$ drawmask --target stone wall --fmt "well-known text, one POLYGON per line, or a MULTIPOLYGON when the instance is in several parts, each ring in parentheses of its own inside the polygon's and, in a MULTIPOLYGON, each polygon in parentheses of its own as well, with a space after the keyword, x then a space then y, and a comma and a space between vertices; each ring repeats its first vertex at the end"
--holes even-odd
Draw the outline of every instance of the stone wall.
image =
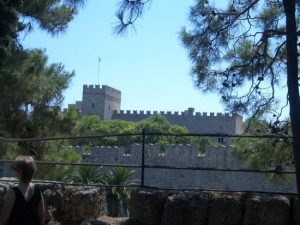
MULTIPOLYGON (((215 147, 210 147, 206 148, 204 154, 200 152, 200 147, 187 144, 169 144, 164 146, 164 151, 161 150, 161 145, 157 144, 145 144, 145 164, 152 166, 161 166, 184 167, 203 167, 223 169, 244 169, 247 167, 233 156, 231 148, 227 146, 215 147)), ((139 165, 141 162, 142 144, 132 144, 129 150, 122 147, 112 146, 114 147, 106 146, 96 146, 91 149, 91 153, 84 156, 91 162, 113 164, 135 164, 139 165)), ((73 147, 77 152, 82 154, 84 152, 84 148, 78 147, 73 147)))
MULTIPOLYGON (((281 181, 276 183, 265 174, 252 172, 238 172, 203 170, 199 170, 156 168, 145 168, 145 185, 153 187, 172 188, 191 188, 210 189, 240 191, 266 191, 294 193, 296 191, 295 176, 277 175, 278 180, 281 181)), ((164 154, 160 152, 160 145, 154 144, 149 144, 145 146, 145 166, 157 166, 187 168, 193 168, 197 167, 211 169, 247 169, 246 165, 240 161, 234 156, 230 147, 211 147, 206 149, 204 154, 199 154, 199 148, 191 145, 166 145, 164 154)), ((141 158, 142 146, 138 144, 131 145, 130 154, 122 147, 109 147, 105 146, 95 147, 91 150, 91 153, 85 156, 87 160, 94 163, 130 165, 141 165, 141 158)), ((132 179, 136 180, 140 183, 141 169, 135 169, 132 179)), ((83 148, 75 147, 76 151, 83 154, 83 148)), ((102 168, 104 173, 108 168, 102 168)))
MULTIPOLYGON (((80 224, 83 220, 93 218, 98 218, 99 216, 106 215, 106 195, 104 189, 96 187, 92 187, 76 186, 64 186, 57 184, 37 184, 40 186, 45 202, 47 210, 47 214, 46 218, 47 222, 52 222, 57 221, 61 224, 68 225, 75 225, 80 224)), ((3 199, 6 193, 9 188, 9 185, 1 182, 0 187, 0 208, 2 211, 3 199)))
POLYGON ((218 113, 205 113, 195 112, 194 108, 189 108, 182 112, 149 111, 127 110, 121 110, 121 91, 118 90, 106 85, 84 85, 83 88, 82 100, 70 105, 76 107, 84 115, 97 115, 104 120, 116 119, 137 122, 155 115, 162 115, 171 123, 185 127, 192 133, 212 133, 239 134, 243 133, 243 121, 242 117, 236 114, 232 115, 225 113, 226 114, 218 113))
POLYGON ((132 193, 130 204, 130 219, 133 224, 144 225, 300 225, 300 202, 298 197, 294 196, 271 194, 248 193, 238 192, 234 193, 208 192, 209 191, 197 192, 188 191, 175 192, 161 191, 149 189, 139 189, 132 193))
POLYGON ((240 134, 244 132, 243 125, 243 118, 237 114, 231 115, 227 113, 224 114, 220 113, 205 113, 195 112, 194 108, 189 108, 183 112, 159 111, 150 112, 152 111, 125 110, 121 110, 121 91, 118 90, 106 85, 84 85, 83 88, 82 100, 70 105, 76 107, 84 115, 97 115, 104 120, 116 119, 137 122, 155 115, 162 115, 171 123, 185 127, 192 133, 211 133, 240 134))
POLYGON ((242 117, 236 114, 232 115, 225 113, 226 114, 218 113, 217 114, 213 113, 207 114, 206 112, 202 113, 198 112, 195 113, 193 108, 189 108, 189 109, 181 113, 177 112, 154 111, 154 112, 149 111, 145 111, 129 110, 114 111, 112 119, 117 119, 136 122, 143 120, 151 116, 156 115, 161 115, 165 117, 170 123, 182 126, 187 128, 189 132, 203 134, 203 133, 208 134, 222 133, 229 134, 239 134, 243 133, 243 126, 242 117))

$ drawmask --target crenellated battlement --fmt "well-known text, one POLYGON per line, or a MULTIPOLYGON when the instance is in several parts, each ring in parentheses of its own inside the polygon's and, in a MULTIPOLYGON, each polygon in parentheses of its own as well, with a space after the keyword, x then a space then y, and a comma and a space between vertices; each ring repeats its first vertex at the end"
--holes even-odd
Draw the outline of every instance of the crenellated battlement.
POLYGON ((140 115, 152 116, 153 115, 164 115, 181 116, 185 116, 204 117, 235 117, 240 116, 236 114, 224 113, 216 113, 212 112, 210 113, 205 112, 201 112, 187 111, 178 112, 180 111, 154 111, 134 110, 121 110, 119 111, 115 110, 114 113, 114 115, 118 116, 119 115, 133 116, 140 115))
POLYGON ((124 110, 114 111, 113 114, 112 119, 116 119, 137 122, 148 118, 154 115, 161 115, 165 117, 170 123, 177 125, 182 126, 187 128, 189 132, 196 133, 218 133, 235 134, 239 134, 243 133, 243 121, 242 117, 237 114, 219 113, 195 112, 194 108, 189 108, 186 110, 181 112, 175 111, 174 112, 168 111, 162 111, 124 110))
POLYGON ((121 96, 121 91, 118 90, 109 86, 105 85, 83 85, 83 94, 107 94, 115 96, 120 98, 121 96))
MULTIPOLYGON (((147 165, 160 166, 170 166, 177 167, 175 166, 190 167, 200 167, 198 166, 217 168, 244 168, 245 166, 236 159, 232 154, 230 147, 209 147, 206 149, 204 154, 199 151, 199 147, 187 144, 169 144, 164 146, 164 151, 162 151, 160 144, 146 144, 145 149, 145 161, 147 165)), ((85 156, 88 161, 99 163, 112 164, 140 164, 141 162, 142 145, 138 144, 132 144, 129 151, 123 147, 113 146, 96 146, 92 148, 90 153, 85 156)), ((83 147, 74 147, 75 151, 81 154, 85 153, 83 147)))

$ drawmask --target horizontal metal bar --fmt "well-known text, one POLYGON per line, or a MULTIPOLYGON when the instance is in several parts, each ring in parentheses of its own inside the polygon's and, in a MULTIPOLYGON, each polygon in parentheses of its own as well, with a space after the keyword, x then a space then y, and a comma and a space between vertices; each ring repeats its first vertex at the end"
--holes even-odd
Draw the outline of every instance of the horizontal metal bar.
POLYGON ((195 133, 183 133, 179 134, 173 133, 160 133, 150 132, 145 134, 148 136, 172 136, 181 137, 179 136, 188 137, 219 137, 238 138, 280 138, 284 139, 285 138, 289 138, 287 139, 293 138, 292 136, 278 135, 240 135, 230 134, 212 133, 205 133, 201 134, 195 133))
MULTIPOLYGON (((134 168, 138 168, 142 167, 140 165, 130 164, 123 165, 121 164, 112 164, 94 163, 80 163, 64 162, 60 162, 42 161, 35 161, 36 164, 43 165, 56 165, 69 166, 86 166, 109 167, 121 167, 134 168)), ((0 159, 0 163, 9 163, 11 164, 15 162, 15 160, 6 160, 0 159)))
POLYGON ((0 141, 7 142, 28 142, 47 141, 65 140, 69 140, 88 139, 104 138, 113 137, 122 137, 135 136, 142 135, 139 133, 124 133, 122 134, 116 134, 98 135, 79 136, 65 136, 49 137, 31 138, 24 138, 26 139, 18 138, 8 138, 0 137, 0 141))
MULTIPOLYGON (((153 169, 158 169, 179 170, 185 170, 206 171, 210 171, 231 172, 240 172, 257 173, 288 174, 295 174, 295 171, 286 171, 268 170, 264 170, 242 169, 222 169, 207 167, 179 167, 163 166, 157 165, 159 166, 145 165, 144 168, 153 169)), ((36 161, 36 164, 41 165, 50 165, 71 166, 82 166, 113 167, 135 168, 137 168, 141 169, 142 167, 141 165, 131 164, 113 164, 91 163, 82 163, 60 162, 38 161, 36 161)), ((6 160, 0 159, 0 163, 9 163, 11 164, 15 162, 15 160, 6 160)))
MULTIPOLYGON (((69 137, 64 136, 52 137, 30 138, 25 139, 17 138, 8 138, 0 137, 0 141, 7 142, 32 142, 45 141, 66 140, 91 139, 103 138, 112 137, 123 137, 138 136, 142 136, 142 133, 124 133, 122 134, 109 134, 103 135, 81 136, 67 136, 69 137)), ((150 133, 145 133, 146 136, 165 136, 186 137, 218 137, 239 138, 266 138, 264 139, 271 138, 290 139, 294 137, 290 136, 276 135, 244 135, 222 134, 212 134, 208 133, 204 134, 192 133, 164 133, 148 132, 150 133)))

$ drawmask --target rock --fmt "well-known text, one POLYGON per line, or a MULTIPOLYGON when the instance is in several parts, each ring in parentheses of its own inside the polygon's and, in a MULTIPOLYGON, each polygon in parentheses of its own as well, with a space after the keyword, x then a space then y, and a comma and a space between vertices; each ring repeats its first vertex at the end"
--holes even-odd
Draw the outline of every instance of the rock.
POLYGON ((63 213, 60 211, 61 207, 62 192, 62 188, 60 185, 52 184, 39 184, 39 188, 40 188, 43 195, 44 200, 45 204, 46 212, 46 219, 45 217, 46 222, 51 221, 60 221, 61 218, 63 213))
POLYGON ((109 223, 105 222, 94 219, 87 219, 89 220, 85 220, 80 224, 83 225, 112 225, 109 223))
POLYGON ((43 195, 46 204, 55 208, 59 208, 61 207, 62 189, 61 185, 53 184, 39 184, 39 187, 43 195))
POLYGON ((86 218, 96 218, 101 216, 106 213, 106 198, 104 190, 100 188, 96 188, 82 187, 80 189, 77 187, 65 187, 63 190, 63 194, 61 204, 61 211, 63 212, 63 216, 62 221, 68 221, 71 223, 77 223, 82 221, 86 218))
POLYGON ((208 219, 209 207, 210 198, 208 193, 202 192, 184 192, 169 197, 165 205, 163 214, 162 219, 162 225, 206 225, 207 219, 208 219))
POLYGON ((138 224, 147 225, 159 225, 161 224, 161 220, 163 209, 168 197, 168 193, 166 192, 158 191, 143 189, 138 189, 132 193, 130 201, 130 205, 129 210, 130 220, 138 224))
POLYGON ((210 208, 210 212, 208 225, 240 225, 242 221, 242 214, 244 195, 240 193, 233 194, 223 193, 212 193, 212 200, 210 208))
POLYGON ((246 206, 246 210, 244 218, 243 225, 286 225, 289 219, 289 211, 290 203, 288 198, 284 196, 278 195, 263 195, 253 194, 247 199, 246 206))

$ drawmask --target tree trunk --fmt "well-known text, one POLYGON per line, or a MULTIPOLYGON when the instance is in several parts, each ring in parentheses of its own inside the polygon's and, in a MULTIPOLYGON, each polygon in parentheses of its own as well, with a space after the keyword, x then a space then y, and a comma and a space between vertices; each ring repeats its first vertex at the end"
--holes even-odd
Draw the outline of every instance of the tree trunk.
POLYGON ((292 127, 293 137, 293 147, 295 162, 296 173, 297 187, 297 191, 300 195, 300 103, 299 88, 298 65, 297 40, 297 36, 296 13, 296 0, 283 0, 283 3, 286 16, 286 24, 287 38, 286 36, 287 44, 287 79, 288 91, 290 110, 290 118, 292 127))

